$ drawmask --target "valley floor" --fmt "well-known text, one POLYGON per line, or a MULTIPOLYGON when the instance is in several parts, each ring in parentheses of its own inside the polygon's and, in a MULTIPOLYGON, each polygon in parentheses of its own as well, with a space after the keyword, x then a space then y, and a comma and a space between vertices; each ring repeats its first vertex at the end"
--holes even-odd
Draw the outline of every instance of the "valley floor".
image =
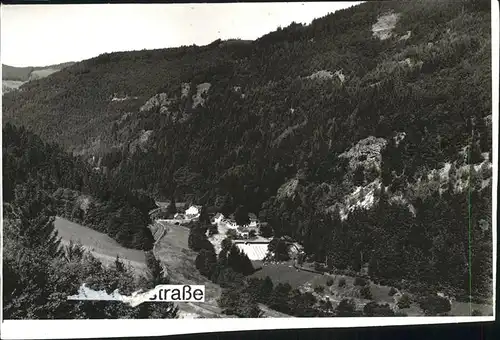
MULTIPOLYGON (((201 275, 196 268, 194 262, 197 254, 188 247, 189 228, 179 225, 171 224, 164 221, 156 221, 151 230, 156 240, 154 248, 155 255, 162 263, 173 284, 203 284, 206 288, 206 303, 179 303, 179 318, 228 318, 233 316, 223 315, 217 301, 221 295, 222 291, 221 287, 211 282, 201 275)), ((294 288, 298 288, 303 291, 309 291, 321 299, 328 298, 334 306, 345 298, 353 298, 360 309, 371 300, 361 299, 358 290, 354 285, 354 278, 349 276, 321 274, 297 269, 293 265, 292 261, 281 263, 264 263, 260 261, 253 261, 254 267, 258 269, 251 277, 264 278, 269 275, 275 285, 279 283, 288 283, 294 288), (316 286, 324 286, 324 292, 318 293, 313 291, 316 286), (344 278, 346 283, 344 287, 339 287, 339 281, 344 278), (333 284, 328 287, 326 283, 329 278, 333 278, 333 284)), ((147 269, 144 252, 139 250, 124 248, 107 235, 60 217, 56 217, 55 226, 63 244, 68 244, 70 240, 81 244, 105 265, 112 265, 118 255, 126 265, 139 275, 143 275, 147 269)), ((479 311, 484 315, 492 315, 492 306, 484 304, 471 304, 453 301, 449 315, 458 316, 468 316, 471 308, 479 311)), ((397 304, 395 297, 389 296, 390 287, 378 285, 371 283, 370 288, 373 297, 372 301, 379 303, 387 303, 393 307, 397 304)), ((291 317, 273 310, 261 304, 259 307, 263 310, 265 317, 291 317)), ((414 303, 410 308, 400 310, 410 316, 423 316, 423 311, 414 303)))
MULTIPOLYGON (((254 273, 251 277, 262 278, 269 276, 275 285, 279 283, 288 283, 294 288, 313 293, 319 299, 328 298, 332 303, 334 307, 343 299, 353 299, 356 303, 358 309, 362 309, 367 302, 374 301, 380 304, 388 304, 393 308, 397 305, 396 297, 401 293, 391 297, 389 293, 391 287, 370 283, 371 300, 363 299, 359 296, 359 291, 354 284, 354 277, 342 275, 329 274, 327 273, 323 274, 299 270, 293 266, 293 261, 278 263, 263 263, 259 261, 254 263, 254 267, 261 268, 254 273), (321 285, 325 290, 321 293, 315 293, 314 288, 321 285), (339 288, 339 280, 345 279, 345 286, 339 288), (329 278, 333 279, 333 283, 329 288, 326 283, 329 278)), ((493 305, 472 303, 453 301, 451 305, 450 316, 470 316, 470 310, 478 310, 484 315, 493 315, 493 305)), ((399 309, 409 316, 424 316, 424 313, 415 302, 409 308, 399 309)))

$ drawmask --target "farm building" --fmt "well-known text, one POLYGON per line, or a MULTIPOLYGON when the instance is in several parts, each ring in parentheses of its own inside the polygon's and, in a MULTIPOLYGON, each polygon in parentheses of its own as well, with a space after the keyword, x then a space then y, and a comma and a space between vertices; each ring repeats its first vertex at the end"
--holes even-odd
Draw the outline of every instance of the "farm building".
POLYGON ((238 227, 237 223, 233 220, 229 219, 224 219, 220 222, 223 223, 224 223, 227 228, 233 229, 237 229, 238 227))
POLYGON ((249 231, 246 227, 240 226, 238 226, 236 230, 241 238, 246 239, 249 237, 249 231))
POLYGON ((185 212, 186 218, 191 219, 193 219, 199 217, 201 210, 201 208, 202 207, 193 205, 194 206, 189 207, 185 212))

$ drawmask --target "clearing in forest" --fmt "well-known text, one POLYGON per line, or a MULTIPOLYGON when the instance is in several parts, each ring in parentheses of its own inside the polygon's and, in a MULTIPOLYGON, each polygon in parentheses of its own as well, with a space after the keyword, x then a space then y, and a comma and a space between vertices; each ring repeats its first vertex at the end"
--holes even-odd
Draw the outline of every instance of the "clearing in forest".
POLYGON ((126 248, 122 246, 117 242, 107 235, 61 217, 56 217, 54 224, 56 230, 61 238, 61 243, 66 245, 71 241, 82 244, 96 258, 106 265, 114 264, 117 254, 126 266, 130 266, 136 273, 143 273, 146 269, 146 263, 144 251, 126 248))

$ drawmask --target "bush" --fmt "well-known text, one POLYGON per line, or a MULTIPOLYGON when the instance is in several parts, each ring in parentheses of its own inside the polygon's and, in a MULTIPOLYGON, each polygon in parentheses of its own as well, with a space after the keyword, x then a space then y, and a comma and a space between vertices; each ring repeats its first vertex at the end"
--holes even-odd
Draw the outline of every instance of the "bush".
POLYGON ((397 292, 397 290, 393 287, 391 287, 389 292, 389 296, 394 296, 397 292))
POLYGON ((354 285, 357 286, 365 286, 367 283, 365 279, 358 277, 356 277, 354 281, 354 285))
POLYGON ((355 304, 353 300, 347 299, 343 299, 339 304, 336 309, 336 315, 339 316, 355 316, 359 313, 357 313, 355 304))
POLYGON ((229 229, 228 231, 227 229, 226 236, 229 238, 235 240, 233 239, 238 239, 238 233, 233 229, 229 229))
POLYGON ((333 285, 334 281, 332 278, 328 278, 326 282, 326 285, 329 287, 333 285))
POLYGON ((264 222, 260 225, 259 232, 259 234, 263 237, 268 238, 273 236, 273 230, 272 228, 268 223, 264 222))
POLYGON ((409 308, 412 302, 410 298, 407 294, 403 294, 401 298, 399 300, 397 304, 399 308, 403 309, 405 308, 409 308))
POLYGON ((344 287, 346 284, 346 279, 344 278, 340 278, 338 285, 339 288, 344 287))
POLYGON ((394 316, 394 313, 388 304, 378 304, 374 301, 370 302, 364 306, 363 312, 365 316, 376 317, 381 317, 394 316))
POLYGON ((317 293, 323 293, 324 291, 324 286, 320 285, 316 285, 318 286, 314 287, 314 291, 317 293))
POLYGON ((372 299, 372 295, 371 293, 370 286, 365 286, 360 290, 360 294, 363 299, 372 299))
POLYGON ((325 302, 323 304, 323 308, 328 311, 333 309, 333 306, 330 300, 327 298, 325 302))
POLYGON ((448 299, 435 295, 431 295, 420 299, 419 304, 426 315, 440 315, 446 313, 451 310, 451 305, 448 299))
POLYGON ((481 316, 483 315, 481 311, 477 310, 473 310, 472 312, 472 316, 481 316))

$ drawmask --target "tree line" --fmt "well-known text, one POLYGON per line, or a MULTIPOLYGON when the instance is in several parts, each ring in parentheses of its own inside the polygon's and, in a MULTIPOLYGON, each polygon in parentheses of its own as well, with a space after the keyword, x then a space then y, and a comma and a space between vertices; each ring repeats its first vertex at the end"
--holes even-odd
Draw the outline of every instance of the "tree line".
POLYGON ((53 213, 107 234, 125 247, 147 250, 151 249, 154 241, 148 227, 150 223, 149 212, 155 205, 154 201, 148 196, 138 191, 125 189, 109 176, 93 171, 90 166, 82 160, 63 151, 60 146, 43 142, 40 138, 23 127, 17 127, 7 123, 3 129, 3 167, 4 171, 3 182, 4 201, 20 203, 44 193, 46 199, 45 204, 52 209, 53 213))

